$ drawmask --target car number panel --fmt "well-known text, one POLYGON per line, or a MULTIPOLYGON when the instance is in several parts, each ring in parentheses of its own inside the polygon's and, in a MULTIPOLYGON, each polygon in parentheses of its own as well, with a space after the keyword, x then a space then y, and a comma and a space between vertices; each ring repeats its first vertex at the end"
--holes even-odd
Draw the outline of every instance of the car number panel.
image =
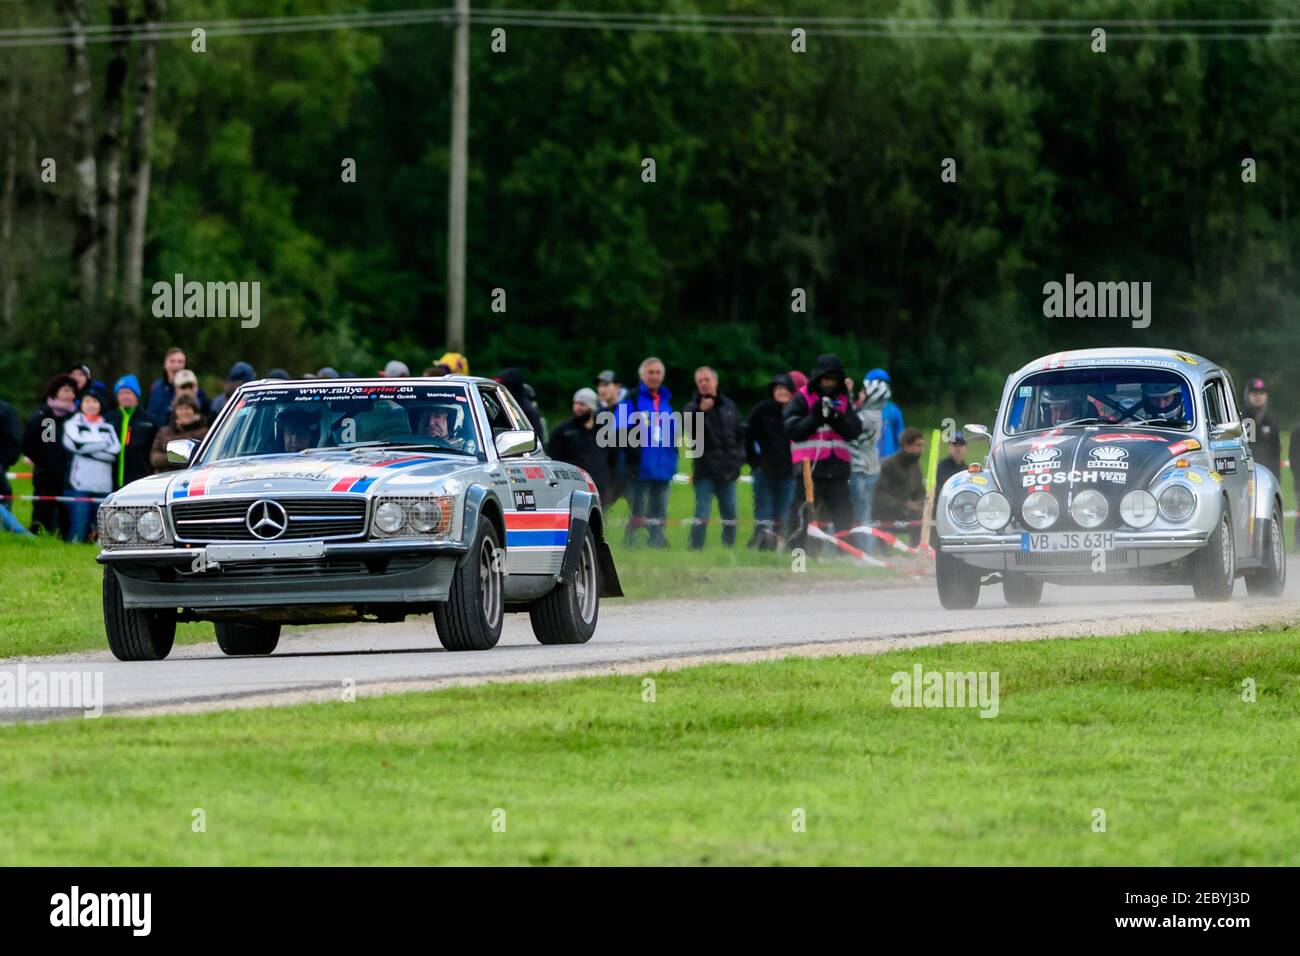
POLYGON ((1114 533, 1109 531, 1103 532, 1078 532, 1061 532, 1039 533, 1022 532, 1020 545, 1021 551, 1034 552, 1083 552, 1114 549, 1114 533))

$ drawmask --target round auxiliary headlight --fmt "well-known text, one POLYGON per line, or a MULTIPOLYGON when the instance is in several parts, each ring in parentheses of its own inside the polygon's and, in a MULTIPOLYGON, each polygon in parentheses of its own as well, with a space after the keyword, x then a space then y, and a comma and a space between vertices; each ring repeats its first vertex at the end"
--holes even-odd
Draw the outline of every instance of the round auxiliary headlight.
POLYGON ((142 539, 152 542, 161 541, 164 531, 163 521, 159 512, 152 510, 141 513, 137 521, 137 531, 142 539))
POLYGON ((135 517, 129 512, 121 510, 112 510, 107 516, 103 524, 105 533, 109 540, 119 543, 124 543, 130 540, 136 529, 135 517))
POLYGON ((443 515, 442 509, 437 502, 427 501, 420 501, 415 504, 411 510, 411 524, 416 531, 422 533, 429 533, 435 531, 441 523, 443 515))
POLYGON ((1163 516, 1168 520, 1176 522, 1184 521, 1191 516, 1195 509, 1196 503, 1196 496, 1189 488, 1181 484, 1172 484, 1161 493, 1159 500, 1159 509, 1163 516))
POLYGON ((976 511, 979 495, 969 490, 964 490, 953 496, 948 505, 949 514, 954 523, 962 527, 973 527, 976 523, 976 511))
POLYGON ((1043 491, 1036 491, 1027 496, 1022 506, 1022 518, 1028 526, 1036 530, 1043 530, 1054 524, 1059 516, 1060 507, 1056 498, 1047 492, 1043 491))
POLYGON ((1153 522, 1157 515, 1157 502, 1153 495, 1144 490, 1134 490, 1127 493, 1122 499, 1120 505, 1120 515, 1124 522, 1130 526, 1138 529, 1145 528, 1153 522))
POLYGON ((1077 524, 1086 529, 1096 528, 1103 524, 1108 516, 1109 506, 1103 494, 1096 490, 1088 489, 1075 496, 1070 507, 1071 516, 1077 524))
POLYGON ((1007 525, 1011 517, 1011 508, 1008 499, 999 492, 993 491, 981 496, 976 506, 976 516, 980 525, 989 531, 998 531, 1007 525))
POLYGON ((392 534, 400 531, 405 522, 405 514, 401 506, 395 502, 390 502, 381 503, 376 511, 375 520, 377 528, 384 533, 392 534))

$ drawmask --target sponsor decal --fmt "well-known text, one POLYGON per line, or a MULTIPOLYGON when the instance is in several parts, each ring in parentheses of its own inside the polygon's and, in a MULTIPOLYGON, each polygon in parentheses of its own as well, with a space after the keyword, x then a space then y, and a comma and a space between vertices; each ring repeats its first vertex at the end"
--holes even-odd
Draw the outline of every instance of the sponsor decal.
POLYGON ((1189 451, 1200 450, 1202 446, 1196 438, 1189 438, 1184 440, 1177 442, 1169 446, 1169 451, 1171 455, 1177 455, 1189 451))
POLYGON ((1188 471, 1186 475, 1187 478, 1194 483, 1199 484, 1203 484, 1204 480, 1201 475, 1193 471, 1188 471))
POLYGON ((970 483, 981 485, 988 485, 988 479, 982 476, 975 475, 970 478, 970 483))
POLYGON ((1129 465, 1128 461, 1129 451, 1124 447, 1116 445, 1103 445, 1090 449, 1088 467, 1093 468, 1123 470, 1127 470, 1129 465))
POLYGON ((531 490, 517 490, 513 492, 516 509, 520 511, 536 511, 535 493, 531 490))
POLYGON ((1020 473, 1033 472, 1040 472, 1052 470, 1061 466, 1060 458, 1061 454, 1060 449, 1052 446, 1033 447, 1022 458, 1023 463, 1020 468, 1020 473))
POLYGON ((545 478, 545 470, 539 466, 524 466, 523 473, 526 478, 536 480, 545 478))
POLYGON ((1138 442, 1143 441, 1167 443, 1168 439, 1159 436, 1137 433, 1120 432, 1100 434, 1091 436, 1092 441, 1098 443, 1123 442, 1138 442))
POLYGON ((1216 457, 1214 460, 1214 466, 1216 471, 1222 474, 1230 475, 1236 473, 1236 459, 1232 457, 1216 457))
POLYGON ((1127 473, 1118 471, 1080 470, 1027 474, 1022 476, 1022 487, 1028 488, 1037 486, 1041 487, 1055 484, 1076 483, 1086 484, 1107 482, 1123 484, 1127 482, 1127 473))
POLYGON ((171 499, 177 499, 205 495, 207 480, 210 474, 210 466, 205 466, 202 469, 186 478, 182 479, 172 492, 171 499))
POLYGON ((359 493, 368 490, 385 471, 410 467, 425 463, 429 460, 426 456, 414 455, 399 457, 365 466, 356 472, 341 478, 330 487, 330 491, 359 493))
POLYGON ((1172 353, 1173 357, 1189 365, 1196 366, 1199 364, 1197 360, 1183 353, 1172 353))
POLYGON ((1223 479, 1221 474, 1217 471, 1209 471, 1209 477, 1216 482, 1222 482, 1223 479))

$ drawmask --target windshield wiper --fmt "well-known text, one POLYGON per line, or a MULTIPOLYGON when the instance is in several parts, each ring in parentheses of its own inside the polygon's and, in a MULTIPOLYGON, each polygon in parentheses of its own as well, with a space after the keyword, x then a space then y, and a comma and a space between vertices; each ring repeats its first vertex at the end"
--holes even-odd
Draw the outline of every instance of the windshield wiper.
POLYGON ((1051 427, 1060 427, 1084 424, 1110 424, 1103 419, 1096 417, 1084 417, 1062 422, 1056 423, 1051 427))
POLYGON ((1138 421, 1125 423, 1134 427, 1159 427, 1185 429, 1189 427, 1189 423, 1183 421, 1160 419, 1147 419, 1138 421))

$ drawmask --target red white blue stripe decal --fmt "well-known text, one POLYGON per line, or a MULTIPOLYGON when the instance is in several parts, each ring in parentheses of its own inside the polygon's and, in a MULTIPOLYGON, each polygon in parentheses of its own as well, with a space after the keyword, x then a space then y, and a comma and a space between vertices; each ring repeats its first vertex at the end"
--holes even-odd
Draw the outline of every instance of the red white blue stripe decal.
POLYGON ((201 496, 206 493, 206 483, 209 476, 210 466, 206 466, 196 473, 183 480, 172 490, 172 499, 201 496))
POLYGON ((538 511, 534 512, 512 512, 505 515, 507 549, 531 548, 550 549, 561 549, 567 546, 570 517, 568 511, 538 511))
POLYGON ((427 456, 404 456, 366 466, 356 473, 339 479, 331 486, 330 491, 341 492, 365 492, 380 476, 379 471, 404 468, 430 461, 427 456))

